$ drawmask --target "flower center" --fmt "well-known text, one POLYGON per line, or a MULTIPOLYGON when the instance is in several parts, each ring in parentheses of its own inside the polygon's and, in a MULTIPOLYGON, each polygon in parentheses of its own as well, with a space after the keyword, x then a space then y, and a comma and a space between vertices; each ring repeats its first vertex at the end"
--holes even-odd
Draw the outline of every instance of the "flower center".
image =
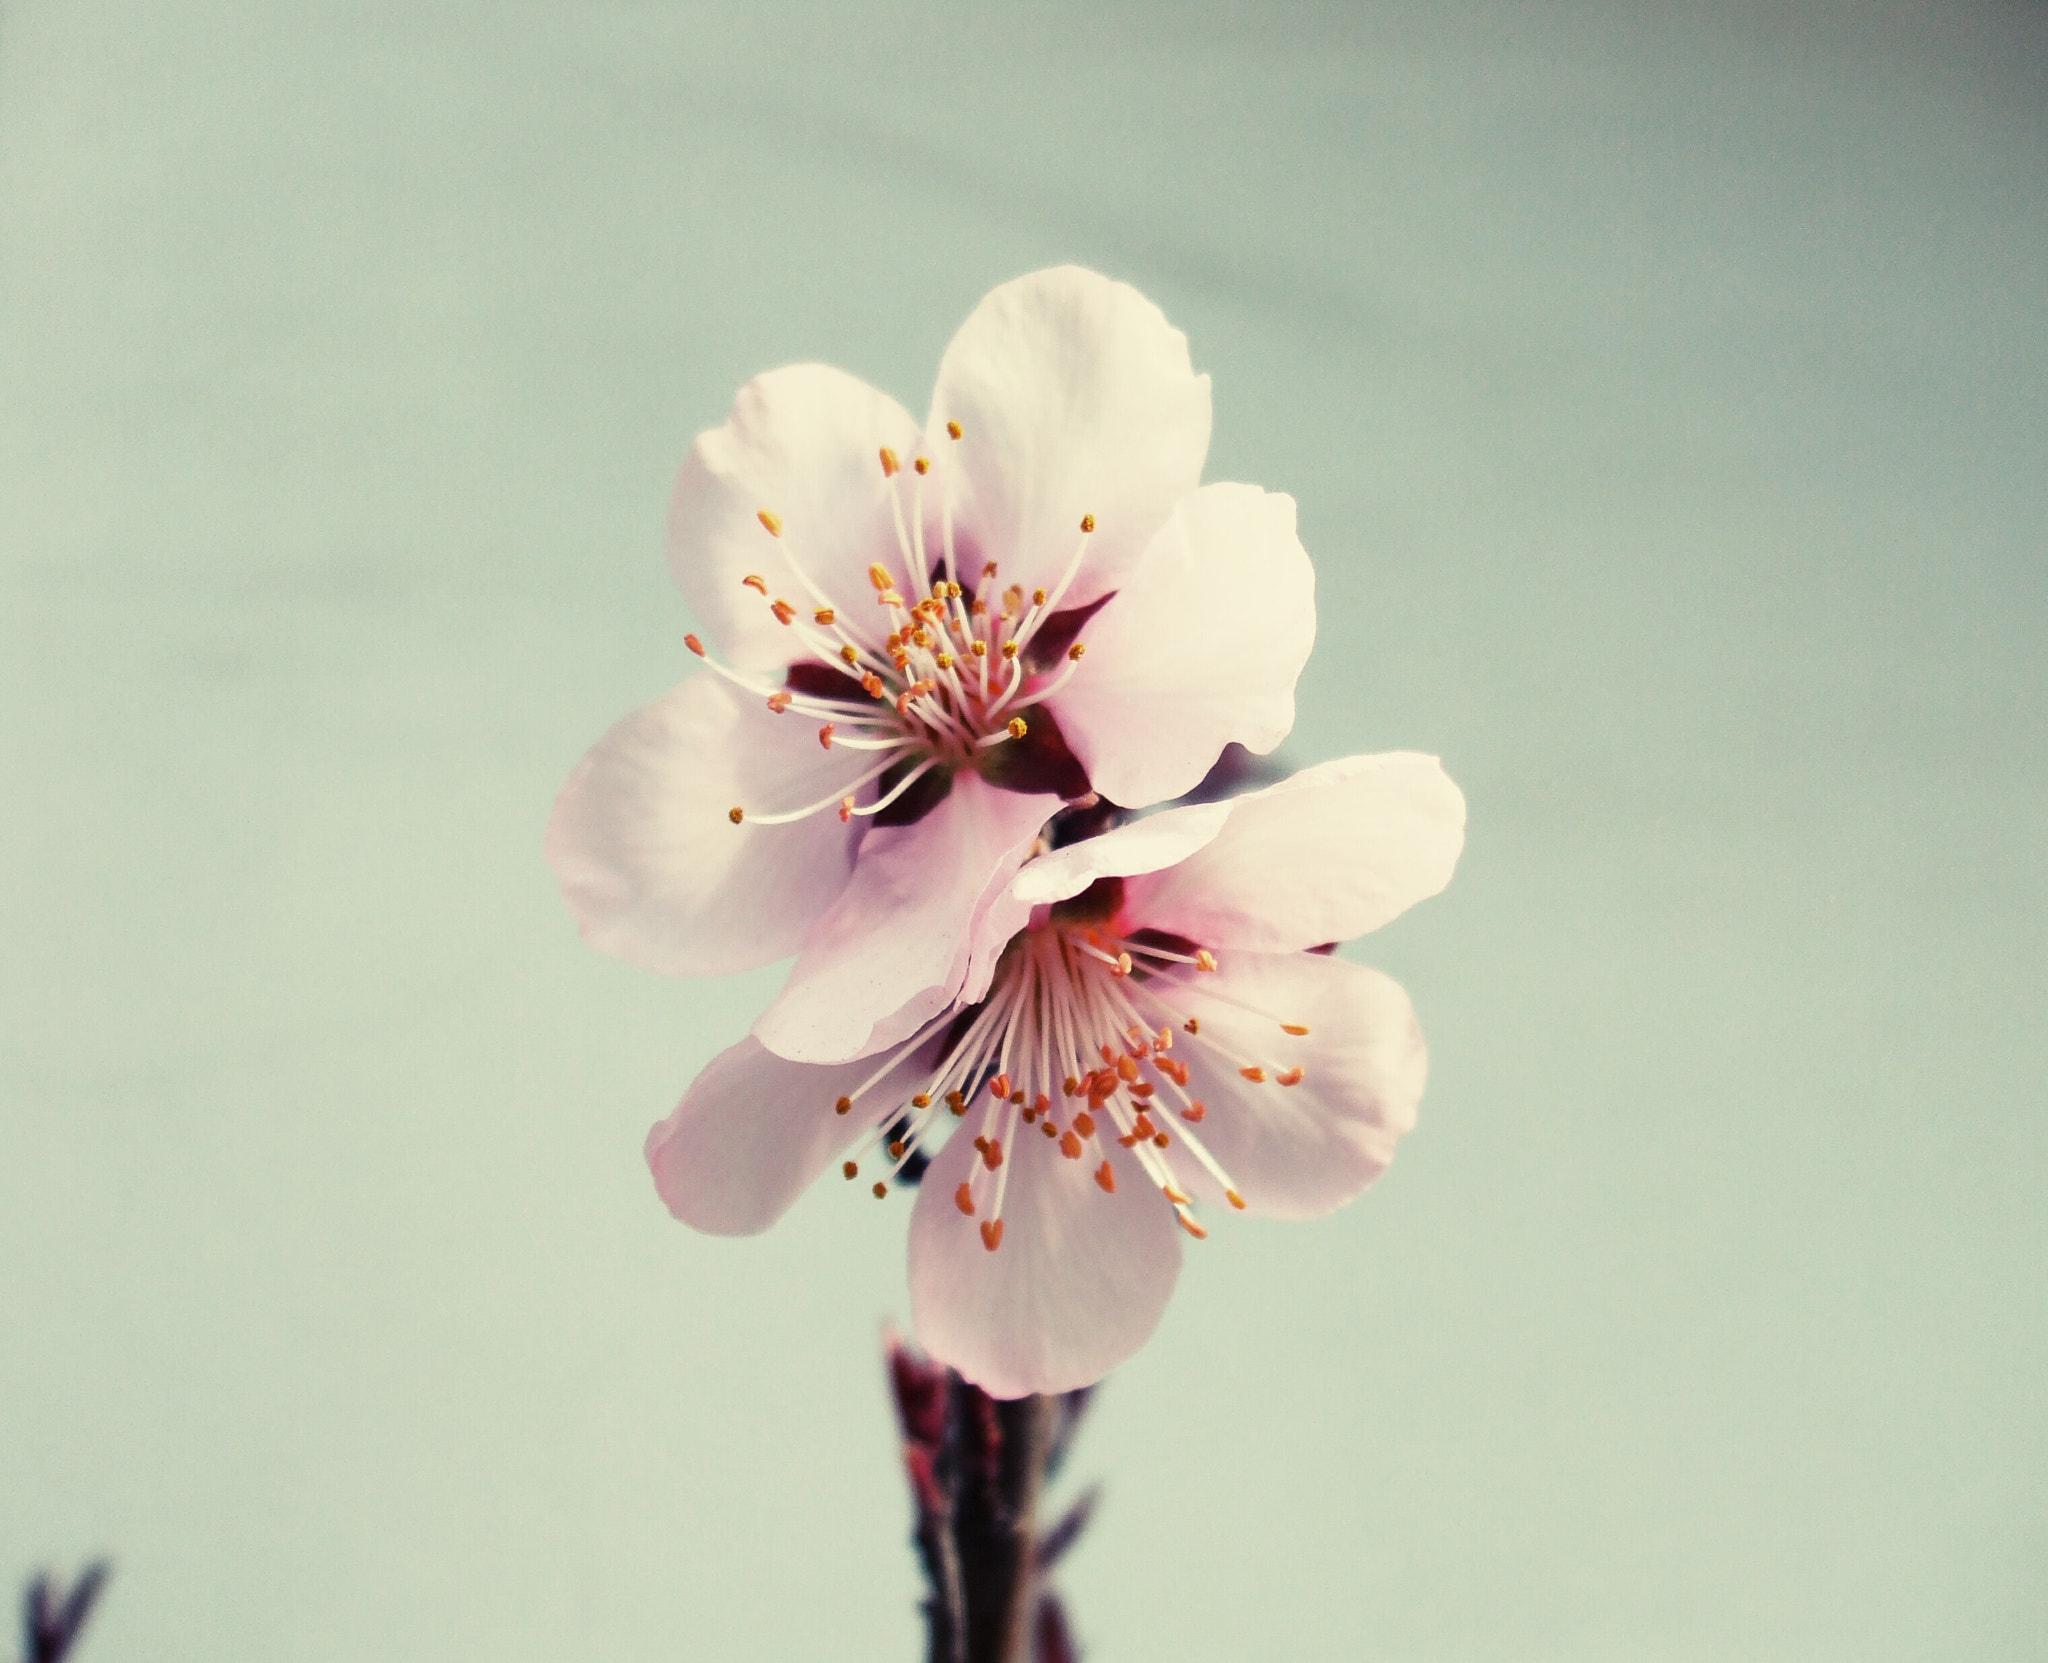
MULTIPOLYGON (((836 1111, 846 1115, 908 1056, 951 1022, 954 1031, 933 1073, 841 1168, 849 1181, 860 1174, 860 1157, 878 1146, 886 1148, 891 1178, 923 1159, 940 1123, 938 1104, 965 1119, 985 1092, 973 1141, 979 1158, 953 1198, 962 1216, 977 1220, 985 1248, 1000 1247, 1008 1180, 1018 1161, 1087 1160, 1102 1192, 1115 1193, 1119 1176, 1111 1141, 1164 1197, 1191 1236, 1206 1238, 1191 1196, 1176 1182, 1172 1151, 1177 1142, 1237 1209, 1245 1205, 1236 1185, 1197 1131, 1211 1112, 1198 1094, 1202 1082, 1228 1072, 1251 1084, 1298 1085, 1305 1071, 1267 1055, 1245 1054, 1184 1008, 1183 988, 1218 966, 1214 954, 1192 943, 1149 930, 1120 931, 1113 916, 1121 884, 1112 878, 1019 935, 1004 953, 984 1003, 971 1012, 940 1019, 887 1058, 860 1089, 837 1100, 836 1111), (1102 894, 1111 908, 1107 918, 1090 919, 1087 901, 1102 894)), ((1205 982, 1203 995, 1237 1006, 1290 1039, 1305 1037, 1309 1028, 1252 1008, 1205 982)), ((871 1187, 878 1198, 888 1193, 885 1178, 871 1187)))
MULTIPOLYGON (((1087 549, 1095 518, 1083 515, 1073 555, 1054 589, 996 588, 1000 569, 992 559, 964 584, 958 574, 949 483, 942 496, 942 566, 935 573, 925 546, 924 490, 931 464, 923 455, 912 460, 907 506, 898 454, 884 446, 878 458, 891 495, 896 545, 891 558, 869 564, 868 590, 854 597, 831 595, 807 567, 777 513, 764 507, 756 516, 807 593, 807 605, 773 593, 762 575, 742 578, 791 636, 793 652, 784 685, 773 689, 714 661, 694 634, 685 643, 725 678, 764 697, 771 711, 817 722, 820 746, 872 753, 873 766, 832 796, 799 808, 762 813, 744 804, 729 809, 732 823, 783 824, 836 807, 842 821, 869 814, 885 824, 913 821, 943 797, 956 770, 971 767, 1002 788, 1082 797, 1089 784, 1042 703, 1066 684, 1087 649, 1074 637, 1088 613, 1058 612, 1087 549)), ((948 423, 949 438, 961 441, 960 424, 948 423)))

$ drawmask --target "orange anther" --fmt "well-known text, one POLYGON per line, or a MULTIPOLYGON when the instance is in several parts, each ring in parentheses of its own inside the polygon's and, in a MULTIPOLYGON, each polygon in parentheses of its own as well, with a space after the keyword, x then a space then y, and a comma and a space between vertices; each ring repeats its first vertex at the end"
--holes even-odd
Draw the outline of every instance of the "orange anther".
POLYGON ((1093 515, 1090 513, 1083 516, 1080 523, 1080 529, 1085 534, 1092 533, 1095 529, 1095 520, 1093 515))
POLYGON ((1003 1232, 1003 1222, 1000 1218, 981 1222, 980 1231, 986 1249, 991 1252, 996 1251, 1001 1243, 1003 1232))
POLYGON ((1197 970, 1204 972, 1214 972, 1217 968, 1217 961, 1211 952, 1205 948, 1197 949, 1195 960, 1197 970))
POLYGON ((1304 1071, 1302 1067, 1296 1066, 1280 1073, 1275 1076, 1277 1083, 1284 1087, 1294 1086, 1301 1082, 1304 1076, 1304 1071))
POLYGON ((1191 1123, 1199 1123, 1205 1118, 1206 1112, 1205 1106, 1201 1101, 1197 1100, 1192 1102, 1180 1112, 1183 1119, 1191 1123))
POLYGON ((858 1165, 855 1161, 847 1160, 842 1165, 843 1176, 848 1180, 856 1178, 858 1174, 858 1165))
POLYGON ((872 585, 877 592, 883 592, 892 589, 893 581, 887 570, 878 563, 871 563, 868 573, 872 585))
POLYGON ((1075 1115, 1072 1124, 1073 1130, 1083 1137, 1093 1137, 1096 1127, 1092 1115, 1084 1111, 1075 1115))
POLYGON ((990 1138, 980 1145, 980 1152, 985 1166, 990 1170, 994 1170, 1001 1166, 1003 1159, 1003 1151, 1000 1139, 990 1138))
POLYGON ((970 1183, 962 1182, 956 1189, 954 1200, 959 1211, 965 1215, 972 1216, 975 1210, 970 1183))
POLYGON ((771 604, 771 610, 779 622, 785 626, 792 625, 795 609, 791 604, 781 599, 776 599, 771 604))
POLYGON ((967 1111, 967 1107, 963 1093, 959 1089, 948 1091, 945 1097, 946 1104, 956 1117, 963 1117, 967 1111))
POLYGON ((1184 1030, 1191 1035, 1199 1034, 1200 1028, 1199 1019, 1191 1017, 1182 1024, 1184 1030))
POLYGON ((1246 1205, 1244 1199, 1234 1190, 1227 1190, 1226 1195, 1231 1205, 1238 1210, 1244 1210, 1246 1205))
POLYGON ((1073 1130, 1069 1130, 1059 1136, 1059 1146, 1063 1155, 1070 1159, 1078 1159, 1082 1151, 1082 1142, 1073 1130))
POLYGON ((767 707, 773 712, 779 714, 786 711, 791 701, 792 695, 785 691, 779 691, 768 696, 767 707))
POLYGON ((997 1074, 990 1082, 990 1091, 993 1098, 1000 1099, 1007 1098, 1012 1090, 1012 1081, 1006 1072, 997 1074))
POLYGON ((1041 1129, 1045 1136, 1050 1139, 1055 1139, 1060 1136, 1059 1130, 1049 1117, 1040 1123, 1041 1129))
POLYGON ((1137 1060, 1126 1054, 1116 1060, 1115 1071, 1119 1077, 1128 1082, 1139 1079, 1139 1066, 1137 1060))
POLYGON ((921 1110, 930 1107, 931 1099, 930 1094, 921 1092, 912 1096, 911 1103, 914 1108, 921 1110))
POLYGON ((1208 1234, 1205 1228, 1185 1212, 1176 1210, 1176 1217, 1182 1226, 1189 1234, 1197 1239, 1206 1239, 1208 1234))
POLYGON ((1072 1097, 1081 1095, 1081 1083, 1075 1076, 1069 1075, 1064 1078, 1062 1086, 1063 1096, 1072 1097))
POLYGON ((986 578, 992 578, 998 574, 998 563, 992 560, 985 563, 982 574, 986 578))
POLYGON ((814 610, 814 621, 821 626, 830 626, 835 622, 836 616, 834 609, 827 607, 822 607, 814 610))
POLYGON ((892 477, 900 470, 900 462, 896 453, 890 448, 885 446, 880 448, 879 455, 880 463, 885 477, 892 477))
POLYGON ((928 473, 930 464, 928 459, 920 456, 914 460, 913 466, 917 474, 921 476, 928 473))
POLYGON ((1133 1133, 1138 1140, 1147 1140, 1155 1137, 1157 1129, 1145 1111, 1140 1110, 1133 1123, 1133 1133))
POLYGON ((744 808, 736 805, 728 810, 728 820, 735 825, 742 824, 744 817, 744 808))
POLYGON ((770 511, 763 509, 758 512, 757 517, 762 526, 773 536, 777 537, 781 535, 782 523, 778 516, 770 511))
POLYGON ((836 725, 831 723, 826 723, 821 726, 818 733, 818 739, 821 746, 826 749, 831 749, 836 725))
POLYGON ((1311 1031, 1307 1026, 1282 1023, 1282 1031, 1292 1036, 1299 1037, 1308 1035, 1311 1031))
POLYGON ((701 657, 707 656, 706 650, 698 636, 692 633, 685 636, 685 644, 692 653, 701 657))
POLYGON ((907 1151, 907 1144, 900 1140, 893 1140, 888 1144, 888 1149, 891 1159, 901 1160, 907 1151))
POLYGON ((1148 1098, 1154 1095, 1156 1089, 1150 1082, 1139 1081, 1130 1083, 1129 1089, 1132 1096, 1141 1099, 1148 1098))
POLYGON ((1239 1072, 1244 1079, 1253 1083, 1262 1083, 1266 1077, 1263 1069, 1255 1065, 1241 1068, 1239 1072))
POLYGON ((838 812, 839 818, 842 824, 849 823, 854 811, 855 805, 854 798, 850 795, 842 797, 838 812))
POLYGON ((1048 1112, 1051 1107, 1051 1100, 1045 1093, 1040 1093, 1035 1096, 1032 1108, 1035 1113, 1044 1114, 1048 1112))
POLYGON ((1078 661, 1084 656, 1086 649, 1085 643, 1076 640, 1068 650, 1068 658, 1078 661))
POLYGON ((1163 1192, 1168 1200, 1178 1206, 1188 1205, 1191 1201, 1191 1197, 1170 1183, 1163 1185, 1163 1192))
POLYGON ((876 1199, 886 1198, 887 1193, 887 1186, 886 1182, 877 1181, 872 1187, 872 1192, 876 1199))
POLYGON ((1047 591, 1042 588, 1033 590, 1033 605, 1042 607, 1048 599, 1047 591))
POLYGON ((963 430, 959 421, 949 420, 946 424, 946 430, 950 438, 957 441, 962 438, 963 430))
POLYGON ((871 671, 861 678, 861 684, 863 688, 871 697, 879 700, 884 697, 885 689, 880 677, 871 671))
POLYGON ((767 594, 767 586, 764 578, 756 574, 750 574, 742 578, 742 585, 753 589, 765 598, 767 594))
POLYGON ((1107 1193, 1115 1193, 1115 1177, 1113 1169, 1109 1161, 1105 1159, 1095 1173, 1096 1182, 1107 1193))
POLYGON ((1162 1131, 1154 1134, 1152 1141, 1156 1147, 1165 1148, 1169 1146, 1170 1140, 1169 1134, 1162 1131))
POLYGON ((848 1096, 841 1095, 835 1103, 835 1112, 843 1116, 850 1112, 852 1105, 852 1099, 848 1096))

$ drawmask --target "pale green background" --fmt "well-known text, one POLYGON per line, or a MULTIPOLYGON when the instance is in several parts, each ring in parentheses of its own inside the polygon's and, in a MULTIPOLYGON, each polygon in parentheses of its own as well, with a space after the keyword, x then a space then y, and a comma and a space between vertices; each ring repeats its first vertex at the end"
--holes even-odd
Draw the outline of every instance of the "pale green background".
POLYGON ((1217 394, 1211 473, 1293 492, 1320 575, 1322 632, 1291 754, 1436 750, 1471 797, 1471 847, 1454 888, 1362 949, 1412 988, 1435 1054, 1420 1130, 1366 1201, 1317 1226, 1224 1225, 1191 1262, 1161 1334, 1109 1387, 1077 1458, 1110 1500, 1065 1581, 1095 1659, 2010 1659, 2048 1657, 2048 1162, 2043 1136, 2048 798, 2048 14, 2038 5, 1823 9, 1510 6, 991 8, 162 4, 0 7, 0 1576, 109 1549, 121 1570, 85 1661, 913 1658, 915 1580, 874 1348, 902 1294, 902 1209, 828 1186, 763 1240, 700 1240, 666 1220, 639 1165, 640 1136, 772 984, 660 982, 579 945, 538 853, 552 791, 602 725, 691 668, 659 541, 672 465, 749 373, 804 356, 844 364, 920 409, 946 336, 993 281, 1065 258, 1134 280, 1184 326, 1217 394))

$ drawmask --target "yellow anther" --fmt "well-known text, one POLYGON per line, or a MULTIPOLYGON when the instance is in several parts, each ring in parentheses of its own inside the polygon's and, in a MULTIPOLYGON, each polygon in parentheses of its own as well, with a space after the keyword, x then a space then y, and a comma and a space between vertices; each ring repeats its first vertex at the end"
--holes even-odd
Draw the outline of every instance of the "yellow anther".
POLYGON ((1196 970, 1204 972, 1214 972, 1217 968, 1217 962, 1213 954, 1207 948, 1200 948, 1195 955, 1196 970))
POLYGON ((1238 1210, 1244 1210, 1246 1205, 1244 1199, 1234 1190, 1227 1190, 1226 1195, 1231 1205, 1238 1210))
POLYGON ((946 424, 946 430, 950 438, 956 441, 962 438, 963 431, 961 424, 957 421, 949 420, 946 424))
POLYGON ((916 458, 913 465, 916 472, 921 476, 928 473, 930 464, 927 458, 921 456, 916 458))
POLYGON ((1013 639, 1004 642, 1001 652, 1003 657, 1006 661, 1015 659, 1018 655, 1019 650, 1018 643, 1013 639))
POLYGON ((839 655, 843 661, 850 666, 858 662, 859 655, 857 649, 851 644, 842 645, 839 655))
POLYGON ((762 526, 768 531, 771 536, 780 538, 782 527, 782 523, 779 517, 769 510, 763 509, 758 512, 757 517, 762 526))
POLYGON ((871 563, 868 572, 872 586, 879 592, 889 590, 892 586, 891 576, 885 568, 878 563, 871 563))
POLYGON ((1042 606, 1047 602, 1047 591, 1042 588, 1033 590, 1033 605, 1042 606))
POLYGON ((1080 523, 1080 530, 1085 534, 1091 534, 1095 529, 1095 519, 1091 512, 1083 516, 1080 523))
POLYGON ((896 453, 890 448, 885 446, 880 449, 879 456, 883 472, 886 477, 892 477, 900 470, 900 462, 896 453))
POLYGON ((1007 730, 1012 738, 1019 739, 1025 737, 1028 731, 1028 725, 1025 719, 1020 716, 1013 717, 1007 725, 1007 730))
POLYGON ((970 643, 969 650, 974 657, 979 658, 985 657, 987 653, 987 646, 985 641, 977 638, 970 643))
POLYGON ((961 587, 957 582, 948 580, 946 587, 947 598, 956 600, 960 598, 963 592, 961 587))
POLYGON ((953 654, 943 651, 936 655, 935 663, 942 670, 950 669, 954 662, 953 654))
POLYGON ((1086 650, 1085 643, 1077 641, 1069 647, 1067 656, 1072 660, 1077 661, 1083 657, 1086 650))
POLYGON ((744 817, 744 808, 736 805, 731 808, 728 813, 729 821, 735 825, 742 824, 744 817))

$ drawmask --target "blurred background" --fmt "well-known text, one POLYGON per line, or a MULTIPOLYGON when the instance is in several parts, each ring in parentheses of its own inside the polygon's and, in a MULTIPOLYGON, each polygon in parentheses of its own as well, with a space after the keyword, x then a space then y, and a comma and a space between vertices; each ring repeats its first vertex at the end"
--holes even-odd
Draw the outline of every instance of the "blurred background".
POLYGON ((120 1569, 81 1656, 93 1663, 230 1659, 914 1658, 918 1585, 876 1346, 904 1299, 901 1206, 823 1186, 764 1239, 708 1241, 670 1223, 640 1166, 640 1138, 775 982, 662 982, 582 947, 539 854, 553 792, 603 726, 693 669, 660 544, 671 470, 751 373, 805 357, 847 366, 921 412, 944 341, 991 284, 1069 259, 1136 282, 1185 330, 1216 391, 1210 473, 1295 494, 1322 606, 1291 761, 1386 747, 1440 752, 1471 798, 1471 844, 1452 890, 1354 949, 1407 982, 1434 1050, 1421 1127, 1364 1201, 1315 1226, 1226 1224, 1190 1261, 1160 1336, 1107 1386, 1072 1469, 1109 1494, 1064 1583, 1095 1659, 2011 1659, 2048 1657, 2048 943, 2048 11, 2038 4, 879 6, 6 3, 0 30, 0 1580, 110 1552, 120 1569))

